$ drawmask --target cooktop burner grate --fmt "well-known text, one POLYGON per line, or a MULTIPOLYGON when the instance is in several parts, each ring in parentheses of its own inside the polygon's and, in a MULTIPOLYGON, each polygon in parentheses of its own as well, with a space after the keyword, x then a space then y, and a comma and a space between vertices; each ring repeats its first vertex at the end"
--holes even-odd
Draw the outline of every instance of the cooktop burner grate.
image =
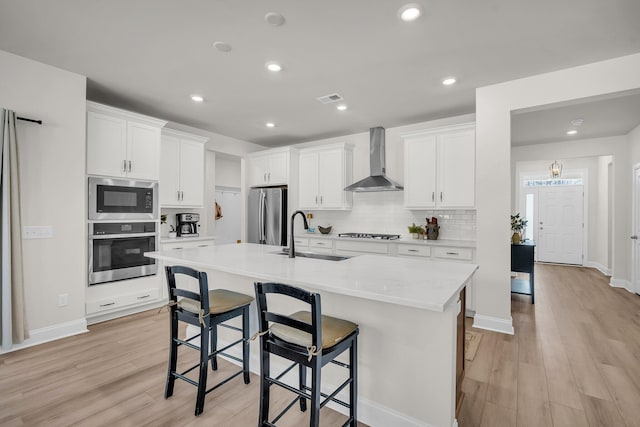
POLYGON ((400 238, 400 235, 394 234, 387 234, 365 233, 340 233, 337 237, 356 238, 370 239, 385 240, 395 240, 400 238))

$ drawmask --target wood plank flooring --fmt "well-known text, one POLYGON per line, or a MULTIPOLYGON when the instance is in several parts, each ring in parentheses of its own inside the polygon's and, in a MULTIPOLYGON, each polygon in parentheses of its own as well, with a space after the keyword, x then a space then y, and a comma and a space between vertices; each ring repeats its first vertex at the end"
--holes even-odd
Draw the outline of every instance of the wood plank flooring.
MULTIPOLYGON (((174 395, 166 401, 163 396, 168 356, 168 314, 164 310, 159 314, 153 310, 131 316, 93 325, 88 333, 17 351, 0 356, 0 426, 179 426, 249 427, 257 425, 259 405, 259 377, 251 374, 251 384, 245 385, 240 376, 206 396, 204 413, 198 417, 194 416, 196 388, 182 381, 176 381, 174 395)), ((283 427, 295 427, 308 425, 308 411, 303 413, 294 408, 277 423, 283 427)), ((273 386, 271 403, 273 417, 293 399, 293 394, 273 386)), ((326 407, 321 410, 321 426, 341 426, 348 418, 326 407)), ((209 386, 216 384, 216 377, 221 379, 240 368, 220 359, 218 372, 209 371, 209 386)), ((197 363, 198 352, 184 348, 179 355, 179 367, 187 368, 197 363)))
MULTIPOLYGON (((465 395, 459 418, 459 426, 615 426, 640 427, 640 297, 608 286, 608 279, 593 269, 544 265, 536 265, 536 304, 531 306, 529 297, 513 294, 512 308, 516 334, 512 336, 479 330, 483 337, 474 361, 468 363, 463 387, 465 395)), ((251 385, 245 385, 239 377, 207 396, 204 415, 194 417, 195 387, 177 381, 174 396, 167 400, 163 398, 167 359, 168 321, 167 312, 151 311, 91 326, 89 333, 64 339, 0 356, 0 426, 186 426, 249 427, 257 424, 259 379, 253 375, 251 385)), ((307 414, 293 410, 280 421, 284 427, 308 426, 307 414)), ((325 407, 321 414, 321 426, 339 426, 347 418, 325 407)), ((289 393, 274 388, 274 404, 283 407, 291 398, 289 393)), ((184 367, 196 362, 196 352, 182 353, 184 367)), ((234 370, 235 366, 221 361, 220 375, 234 370)), ((218 374, 210 373, 210 385, 218 374)))
POLYGON ((478 330, 483 336, 475 359, 467 365, 463 389, 466 394, 458 421, 461 427, 482 426, 617 426, 640 427, 640 297, 624 290, 611 288, 608 284, 609 279, 594 269, 552 265, 536 264, 536 305, 530 304, 530 297, 512 294, 512 313, 516 335, 512 336, 478 330))

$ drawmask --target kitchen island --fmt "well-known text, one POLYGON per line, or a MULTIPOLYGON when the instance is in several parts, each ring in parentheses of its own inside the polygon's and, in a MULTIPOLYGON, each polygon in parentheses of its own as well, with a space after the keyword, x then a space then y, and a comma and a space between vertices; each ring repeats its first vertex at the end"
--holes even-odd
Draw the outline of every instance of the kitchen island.
MULTIPOLYGON (((457 318, 461 308, 459 296, 477 269, 477 265, 416 260, 373 255, 363 255, 340 261, 331 261, 299 257, 292 259, 279 254, 281 247, 251 244, 233 244, 155 252, 144 254, 173 265, 185 265, 208 272, 210 289, 223 288, 254 295, 254 281, 274 281, 300 287, 321 293, 323 314, 350 320, 360 325, 358 360, 359 419, 371 426, 455 426, 457 318)), ((323 391, 341 383, 343 372, 328 365, 323 371, 323 391)), ((251 371, 259 373, 258 341, 251 347, 251 371)), ((304 307, 299 305, 273 306, 288 314, 304 307)), ((279 372, 278 360, 274 357, 272 371, 279 372)), ((252 323, 254 331, 257 324, 254 310, 252 323)), ((227 341, 221 330, 220 345, 227 341)))

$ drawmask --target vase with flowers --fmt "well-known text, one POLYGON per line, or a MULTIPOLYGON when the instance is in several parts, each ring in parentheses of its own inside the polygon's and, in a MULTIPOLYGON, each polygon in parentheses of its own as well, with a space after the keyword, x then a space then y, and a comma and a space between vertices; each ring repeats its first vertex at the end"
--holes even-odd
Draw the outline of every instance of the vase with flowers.
POLYGON ((523 232, 529 221, 524 218, 520 217, 520 212, 515 215, 511 215, 511 228, 513 233, 512 236, 512 244, 520 244, 523 240, 523 232))

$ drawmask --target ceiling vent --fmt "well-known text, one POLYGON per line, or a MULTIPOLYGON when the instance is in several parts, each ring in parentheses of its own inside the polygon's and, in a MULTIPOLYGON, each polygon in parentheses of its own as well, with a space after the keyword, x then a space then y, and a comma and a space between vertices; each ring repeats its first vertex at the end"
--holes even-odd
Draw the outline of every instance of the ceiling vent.
POLYGON ((344 98, 340 95, 336 93, 334 93, 329 95, 323 96, 317 98, 318 101, 323 104, 327 104, 336 102, 344 100, 344 98))

